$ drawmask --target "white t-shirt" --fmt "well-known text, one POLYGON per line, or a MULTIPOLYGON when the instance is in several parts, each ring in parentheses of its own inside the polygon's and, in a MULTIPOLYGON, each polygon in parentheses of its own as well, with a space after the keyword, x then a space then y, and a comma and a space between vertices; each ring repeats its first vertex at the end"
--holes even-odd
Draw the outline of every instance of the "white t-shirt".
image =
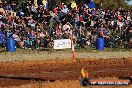
POLYGON ((66 29, 70 29, 70 26, 66 24, 65 24, 62 29, 63 29, 64 32, 66 29))
POLYGON ((124 23, 122 22, 117 22, 117 23, 119 27, 123 27, 124 23))

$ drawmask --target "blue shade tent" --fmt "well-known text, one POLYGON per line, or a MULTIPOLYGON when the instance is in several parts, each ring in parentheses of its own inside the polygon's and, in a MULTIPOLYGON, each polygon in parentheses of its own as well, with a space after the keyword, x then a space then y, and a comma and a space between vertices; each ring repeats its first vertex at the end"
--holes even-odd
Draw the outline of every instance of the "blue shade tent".
POLYGON ((90 9, 95 8, 95 4, 93 0, 89 0, 91 1, 88 3, 88 5, 90 9))

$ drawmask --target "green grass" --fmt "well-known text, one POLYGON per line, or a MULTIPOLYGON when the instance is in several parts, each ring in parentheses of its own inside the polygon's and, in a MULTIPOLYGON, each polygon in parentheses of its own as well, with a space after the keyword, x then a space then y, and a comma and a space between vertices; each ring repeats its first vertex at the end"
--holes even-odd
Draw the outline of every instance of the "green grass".
MULTIPOLYGON (((71 52, 71 49, 56 50, 49 48, 42 48, 37 50, 35 49, 25 49, 17 48, 16 52, 13 53, 16 54, 21 54, 19 53, 25 54, 30 53, 28 54, 43 52, 50 52, 48 53, 57 52, 69 52, 67 53, 71 52)), ((132 52, 132 49, 128 49, 122 48, 124 49, 118 48, 105 48, 105 50, 101 51, 100 51, 95 48, 87 47, 88 48, 84 47, 86 48, 75 48, 75 51, 78 52, 84 52, 93 53, 106 52, 116 52, 120 51, 123 52, 128 51, 132 52)), ((10 52, 5 51, 7 50, 1 47, 0 48, 0 54, 6 54, 10 52)))

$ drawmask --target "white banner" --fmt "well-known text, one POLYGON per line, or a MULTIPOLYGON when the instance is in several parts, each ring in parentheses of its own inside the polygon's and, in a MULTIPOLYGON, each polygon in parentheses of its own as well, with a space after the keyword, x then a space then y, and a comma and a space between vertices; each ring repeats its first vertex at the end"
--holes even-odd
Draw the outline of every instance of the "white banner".
POLYGON ((61 39, 59 40, 54 40, 54 49, 62 49, 71 48, 71 40, 69 39, 61 39))

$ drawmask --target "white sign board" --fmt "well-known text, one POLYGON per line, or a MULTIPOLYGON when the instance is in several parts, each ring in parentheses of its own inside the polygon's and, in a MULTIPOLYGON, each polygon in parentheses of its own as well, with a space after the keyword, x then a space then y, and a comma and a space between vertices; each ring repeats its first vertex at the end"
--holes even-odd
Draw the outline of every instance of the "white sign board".
POLYGON ((54 49, 62 49, 71 48, 71 40, 69 39, 61 39, 59 40, 54 40, 54 49))

